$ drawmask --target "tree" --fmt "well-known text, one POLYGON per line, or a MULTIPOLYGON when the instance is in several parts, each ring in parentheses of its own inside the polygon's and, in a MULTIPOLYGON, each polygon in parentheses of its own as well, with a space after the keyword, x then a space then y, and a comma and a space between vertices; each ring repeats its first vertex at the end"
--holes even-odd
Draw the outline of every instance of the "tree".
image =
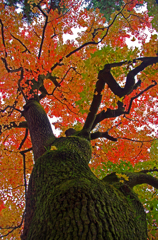
POLYGON ((157 116, 152 107, 157 97, 157 56, 156 35, 152 36, 149 43, 145 43, 145 37, 139 33, 147 27, 151 27, 147 13, 138 13, 132 10, 138 1, 126 1, 119 11, 112 14, 111 19, 108 23, 99 9, 83 9, 81 1, 73 1, 65 0, 60 2, 60 9, 53 9, 47 1, 33 1, 30 7, 35 14, 32 21, 28 26, 23 20, 23 15, 16 12, 14 7, 8 7, 4 4, 0 4, 1 46, 0 50, 1 58, 0 64, 1 70, 1 123, 0 127, 1 139, 1 176, 0 224, 2 237, 18 239, 22 230, 21 239, 147 239, 147 231, 146 214, 142 204, 133 190, 136 185, 146 183, 158 189, 158 179, 148 173, 157 171, 157 163, 152 161, 152 168, 141 169, 138 167, 137 172, 121 171, 114 171, 100 179, 95 176, 92 170, 97 173, 99 167, 102 172, 109 159, 112 167, 113 163, 121 166, 121 161, 124 157, 133 164, 140 162, 149 163, 150 155, 148 150, 154 137, 148 135, 153 132, 148 123, 157 123, 157 116), (143 43, 141 50, 131 50, 127 48, 125 41, 131 34, 143 43), (63 39, 64 34, 72 34, 72 27, 84 28, 77 39, 73 41, 63 39), (61 117, 54 125, 62 130, 59 139, 53 132, 48 117, 61 117), (138 126, 143 128, 138 131, 138 126), (88 166, 89 161, 92 171, 88 166), (64 8, 64 12, 59 10, 64 8))

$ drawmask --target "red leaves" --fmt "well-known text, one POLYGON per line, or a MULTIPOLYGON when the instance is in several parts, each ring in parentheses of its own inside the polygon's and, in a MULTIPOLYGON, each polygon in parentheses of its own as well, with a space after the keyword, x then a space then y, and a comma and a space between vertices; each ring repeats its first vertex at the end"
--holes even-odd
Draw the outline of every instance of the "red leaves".
POLYGON ((1 199, 0 202, 0 215, 2 215, 2 210, 6 208, 3 201, 1 199))
MULTIPOLYGON (((61 85, 56 87, 49 79, 44 80, 44 86, 48 93, 54 95, 49 95, 42 99, 41 103, 50 117, 57 117, 57 121, 54 125, 62 131, 61 135, 64 136, 64 131, 73 126, 77 130, 81 130, 84 124, 93 96, 94 89, 97 79, 98 71, 107 63, 117 62, 125 60, 130 60, 134 58, 138 55, 153 56, 156 52, 156 38, 152 37, 151 41, 143 45, 143 49, 141 53, 137 51, 129 51, 126 45, 126 38, 132 35, 144 41, 144 36, 139 33, 150 25, 149 19, 147 14, 138 14, 135 12, 130 12, 137 3, 143 1, 124 1, 128 3, 123 11, 107 29, 105 26, 105 20, 98 10, 95 12, 92 10, 88 11, 80 8, 80 1, 65 0, 60 2, 69 9, 64 13, 51 10, 49 13, 43 8, 48 17, 48 21, 45 30, 45 34, 43 34, 44 24, 45 18, 34 18, 33 23, 28 26, 23 24, 22 17, 14 9, 5 7, 0 4, 0 18, 4 26, 4 30, 1 34, 0 59, 5 57, 7 52, 6 59, 9 69, 17 69, 21 66, 24 71, 23 78, 19 84, 28 98, 34 97, 34 94, 42 94, 38 88, 32 89, 34 79, 38 84, 38 75, 45 76, 50 73, 57 78, 57 82, 61 85), (72 27, 81 30, 76 40, 64 40, 66 34, 72 34, 72 27), (99 47, 93 43, 100 41, 104 35, 106 36, 99 47), (42 44, 40 59, 38 57, 39 49, 42 44), (98 49, 104 45, 107 47, 98 52, 98 49)), ((95 168, 103 162, 110 161, 119 163, 120 159, 129 161, 133 164, 139 161, 144 161, 149 159, 149 153, 150 143, 134 142, 126 139, 145 140, 150 138, 146 135, 150 135, 152 131, 149 124, 157 124, 158 115, 157 109, 152 106, 156 106, 157 98, 157 88, 154 87, 150 92, 145 93, 140 98, 133 101, 130 114, 116 118, 105 119, 101 124, 96 126, 101 131, 109 131, 110 135, 119 139, 116 143, 105 139, 100 139, 92 141, 93 151, 91 166, 95 168), (140 131, 137 130, 139 126, 140 131)), ((21 128, 19 129, 5 130, 1 136, 1 145, 0 154, 2 163, 0 174, 0 182, 6 196, 10 199, 7 208, 2 200, 0 203, 0 213, 6 208, 8 209, 4 223, 8 224, 8 220, 13 216, 11 209, 14 209, 18 216, 17 222, 21 214, 19 207, 22 209, 24 201, 23 159, 18 149, 25 135, 25 131, 21 128), (12 189, 8 194, 5 189, 12 189)), ((12 108, 1 113, 1 124, 2 126, 15 122, 22 122, 24 119, 18 110, 22 110, 25 103, 19 88, 18 83, 20 77, 20 73, 8 73, 3 62, 0 60, 0 86, 1 92, 0 99, 1 109, 5 109, 8 105, 16 107, 12 113, 12 108)), ((117 109, 118 100, 123 102, 127 111, 131 97, 138 93, 135 91, 124 99, 119 99, 108 89, 107 84, 102 92, 102 101, 99 111, 110 109, 117 109)), ((157 79, 157 66, 153 66, 138 77, 143 81, 140 90, 150 85, 152 81, 157 79)), ((119 83, 123 86, 125 77, 130 69, 122 67, 113 72, 114 76, 119 83)), ((25 159, 26 169, 26 175, 29 179, 33 164, 33 159, 32 152, 28 152, 25 159)), ((21 151, 31 148, 31 141, 29 135, 23 145, 21 151)), ((13 219, 9 226, 12 226, 16 219, 13 219)), ((40 3, 48 6, 46 1, 40 3)), ((114 12, 112 19, 117 16, 114 12)))

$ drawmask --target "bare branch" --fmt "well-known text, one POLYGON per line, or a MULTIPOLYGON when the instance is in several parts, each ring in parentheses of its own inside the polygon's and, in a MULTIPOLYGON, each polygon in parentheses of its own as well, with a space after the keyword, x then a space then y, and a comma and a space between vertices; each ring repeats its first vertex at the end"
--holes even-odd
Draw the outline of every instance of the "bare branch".
POLYGON ((102 111, 98 114, 97 114, 91 130, 94 129, 97 124, 105 119, 110 118, 115 118, 121 115, 125 114, 129 114, 131 109, 132 104, 134 100, 147 91, 151 88, 155 86, 158 83, 154 82, 154 84, 152 84, 135 96, 131 98, 128 110, 127 111, 123 111, 125 110, 123 106, 123 103, 118 101, 117 106, 118 104, 118 108, 113 110, 109 108, 105 111, 105 110, 102 111))

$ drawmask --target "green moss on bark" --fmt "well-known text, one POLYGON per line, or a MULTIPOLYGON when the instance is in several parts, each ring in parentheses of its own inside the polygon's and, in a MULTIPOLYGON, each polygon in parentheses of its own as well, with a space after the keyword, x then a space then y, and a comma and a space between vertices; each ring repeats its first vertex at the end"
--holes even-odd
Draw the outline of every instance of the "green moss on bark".
POLYGON ((22 239, 33 240, 75 240, 106 240, 138 240, 147 240, 146 227, 146 217, 142 206, 138 199, 129 187, 125 186, 121 188, 122 184, 111 185, 97 179, 88 166, 91 155, 91 147, 88 140, 78 137, 69 137, 56 140, 53 144, 58 150, 48 151, 37 160, 30 179, 27 201, 27 205, 24 232, 22 239))

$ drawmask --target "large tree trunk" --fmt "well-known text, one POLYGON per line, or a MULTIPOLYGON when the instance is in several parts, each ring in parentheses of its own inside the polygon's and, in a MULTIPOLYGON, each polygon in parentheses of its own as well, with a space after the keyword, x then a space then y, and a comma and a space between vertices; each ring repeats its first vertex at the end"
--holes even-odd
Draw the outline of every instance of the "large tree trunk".
POLYGON ((21 238, 23 240, 98 240, 146 240, 147 236, 146 215, 142 205, 137 197, 129 187, 118 183, 113 185, 100 180, 93 174, 88 166, 91 156, 91 149, 90 142, 83 138, 76 136, 56 139, 53 143, 53 146, 56 146, 56 150, 47 150, 42 156, 38 158, 34 166, 30 179, 27 197, 26 207, 26 211, 23 234, 21 238))

